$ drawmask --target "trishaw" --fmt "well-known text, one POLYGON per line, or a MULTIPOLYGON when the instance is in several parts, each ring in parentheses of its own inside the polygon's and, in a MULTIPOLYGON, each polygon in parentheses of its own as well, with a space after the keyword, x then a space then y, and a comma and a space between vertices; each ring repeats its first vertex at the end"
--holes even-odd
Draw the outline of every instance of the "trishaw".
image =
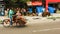
MULTIPOLYGON (((23 18, 21 17, 23 16, 19 16, 19 18, 17 18, 17 15, 13 15, 12 20, 12 27, 15 22, 16 26, 15 24, 16 27, 18 23, 19 25, 20 26, 25 26, 26 22, 27 21, 23 18)), ((10 26, 10 19, 8 18, 9 19, 4 19, 3 22, 3 26, 10 26)))

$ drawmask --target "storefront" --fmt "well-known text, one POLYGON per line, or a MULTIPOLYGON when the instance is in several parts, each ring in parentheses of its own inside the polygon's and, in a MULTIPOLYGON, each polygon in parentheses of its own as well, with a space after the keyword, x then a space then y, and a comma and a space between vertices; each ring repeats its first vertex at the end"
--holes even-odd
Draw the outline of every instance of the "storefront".
POLYGON ((27 2, 28 7, 29 9, 28 10, 33 13, 37 13, 38 14, 43 12, 44 7, 42 1, 30 1, 32 2, 27 2))
POLYGON ((60 7, 60 0, 45 0, 44 4, 43 3, 42 0, 32 0, 31 2, 27 2, 27 4, 32 9, 31 11, 33 12, 36 11, 36 13, 42 13, 43 11, 42 9, 45 9, 46 10, 46 12, 50 12, 50 13, 56 13, 57 8, 60 9, 59 7, 60 7), (45 4, 45 5, 44 5, 45 4), (53 6, 52 5, 53 5, 53 6))

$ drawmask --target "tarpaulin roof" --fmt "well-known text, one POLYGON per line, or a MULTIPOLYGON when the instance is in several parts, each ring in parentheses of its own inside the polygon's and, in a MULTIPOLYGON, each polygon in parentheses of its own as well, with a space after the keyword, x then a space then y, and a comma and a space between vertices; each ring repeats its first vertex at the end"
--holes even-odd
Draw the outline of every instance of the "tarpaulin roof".
POLYGON ((46 2, 60 2, 60 0, 46 0, 46 2))

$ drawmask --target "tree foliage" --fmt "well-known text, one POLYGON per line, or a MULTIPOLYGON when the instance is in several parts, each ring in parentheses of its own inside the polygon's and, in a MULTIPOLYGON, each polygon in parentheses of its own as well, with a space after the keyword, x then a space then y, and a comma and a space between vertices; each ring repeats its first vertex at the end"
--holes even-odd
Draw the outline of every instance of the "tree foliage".
MULTIPOLYGON (((6 4, 6 6, 12 6, 17 5, 15 6, 22 5, 23 5, 27 2, 31 0, 4 0, 4 1, 6 4)), ((44 0, 43 0, 41 1, 46 1, 44 0)))
POLYGON ((17 1, 25 3, 23 2, 26 2, 31 1, 29 0, 10 0, 13 2, 17 2, 17 1))
POLYGON ((5 4, 6 7, 13 6, 13 7, 15 6, 19 7, 17 6, 25 6, 26 2, 31 1, 29 0, 4 0, 5 4))

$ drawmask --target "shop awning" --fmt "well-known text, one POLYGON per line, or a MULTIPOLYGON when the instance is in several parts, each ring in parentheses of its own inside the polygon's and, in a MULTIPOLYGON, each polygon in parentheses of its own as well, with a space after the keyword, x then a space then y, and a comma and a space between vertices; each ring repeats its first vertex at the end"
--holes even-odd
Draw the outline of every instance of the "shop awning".
POLYGON ((35 2, 37 1, 33 2, 32 3, 33 6, 40 5, 38 6, 42 5, 42 2, 35 2))
POLYGON ((30 6, 38 6, 42 5, 42 2, 38 2, 37 1, 33 2, 27 2, 27 5, 30 6))

